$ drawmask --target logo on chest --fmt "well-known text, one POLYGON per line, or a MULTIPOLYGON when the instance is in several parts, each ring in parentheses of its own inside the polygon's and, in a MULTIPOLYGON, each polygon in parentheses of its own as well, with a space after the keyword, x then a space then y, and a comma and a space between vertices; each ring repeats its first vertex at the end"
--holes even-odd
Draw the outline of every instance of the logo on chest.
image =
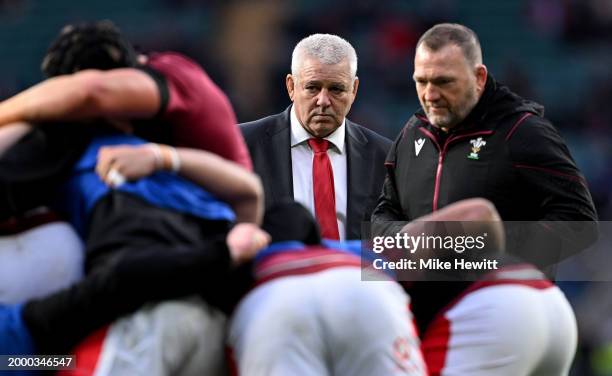
POLYGON ((414 141, 415 149, 415 155, 418 156, 425 142, 425 138, 422 138, 414 141))
POLYGON ((486 141, 483 140, 482 137, 477 137, 479 138, 470 140, 470 144, 472 144, 471 153, 466 157, 469 159, 478 160, 479 158, 479 153, 482 147, 486 146, 486 141))

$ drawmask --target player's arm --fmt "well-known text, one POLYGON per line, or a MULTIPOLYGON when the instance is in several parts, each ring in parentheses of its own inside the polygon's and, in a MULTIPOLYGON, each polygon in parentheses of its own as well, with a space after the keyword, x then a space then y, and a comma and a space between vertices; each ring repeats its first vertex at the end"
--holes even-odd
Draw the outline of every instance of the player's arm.
POLYGON ((49 122, 64 120, 81 120, 99 117, 120 118, 145 118, 154 116, 160 108, 161 99, 157 84, 151 76, 143 71, 131 68, 123 68, 107 71, 87 70, 68 75, 51 78, 40 83, 0 103, 0 126, 15 122, 23 121, 32 123, 49 122))
MULTIPOLYGON (((420 238, 424 236, 429 236, 445 238, 450 237, 454 238, 470 236, 477 237, 486 234, 486 239, 483 246, 476 255, 493 254, 503 253, 505 249, 505 231, 498 212, 490 201, 482 198, 472 198, 455 202, 429 214, 419 217, 403 226, 397 233, 402 233, 414 238, 420 238)), ((386 250, 384 256, 389 261, 399 261, 404 259, 421 260, 432 258, 446 257, 439 252, 439 248, 428 248, 423 242, 417 252, 405 252, 405 250, 392 248, 386 250)), ((405 274, 399 273, 400 278, 406 278, 410 280, 418 274, 405 274)), ((467 251, 463 257, 470 258, 475 257, 467 251)))
POLYGON ((505 247, 505 237, 504 228, 499 215, 492 202, 482 198, 472 198, 458 201, 442 208, 439 210, 415 219, 407 224, 402 228, 402 232, 412 236, 418 237, 422 232, 428 235, 459 236, 487 233, 487 242, 491 249, 501 252, 505 247), (438 228, 441 233, 430 234, 431 226, 428 226, 428 222, 461 222, 462 226, 442 226, 438 228))
POLYGON ((261 224, 264 210, 263 197, 263 188, 259 177, 236 163, 226 160, 215 154, 194 149, 177 148, 177 152, 181 161, 180 174, 200 185, 220 199, 229 203, 235 211, 238 222, 250 222, 261 224))
POLYGON ((134 180, 151 174, 156 171, 178 167, 178 173, 206 189, 210 193, 231 205, 236 214, 238 222, 250 222, 260 224, 263 216, 263 190, 259 177, 235 163, 222 158, 215 154, 206 151, 184 148, 173 148, 163 145, 146 144, 138 146, 117 146, 101 148, 98 157, 98 163, 96 170, 99 176, 108 183, 112 184, 112 175, 111 170, 115 170, 129 180, 134 180))
POLYGON ((29 132, 33 128, 27 123, 19 122, 17 123, 12 123, 0 128, 0 157, 22 137, 29 132))

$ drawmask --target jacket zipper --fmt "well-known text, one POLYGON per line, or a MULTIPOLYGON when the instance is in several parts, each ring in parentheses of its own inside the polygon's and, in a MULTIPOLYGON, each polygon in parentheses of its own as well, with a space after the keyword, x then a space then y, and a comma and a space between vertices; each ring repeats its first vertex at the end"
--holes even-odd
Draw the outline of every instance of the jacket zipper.
POLYGON ((450 136, 445 142, 442 148, 440 146, 436 136, 427 129, 419 127, 418 129, 429 138, 430 138, 439 151, 438 162, 435 179, 434 192, 432 206, 432 211, 434 212, 438 210, 438 205, 440 185, 443 166, 448 147, 453 142, 465 138, 472 137, 478 135, 489 135, 493 133, 493 131, 482 131, 450 136))

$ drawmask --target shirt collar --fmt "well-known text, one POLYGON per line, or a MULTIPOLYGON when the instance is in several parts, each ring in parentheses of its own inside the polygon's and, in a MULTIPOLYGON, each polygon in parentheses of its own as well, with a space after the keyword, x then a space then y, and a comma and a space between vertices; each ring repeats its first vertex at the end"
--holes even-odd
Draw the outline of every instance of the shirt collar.
MULTIPOLYGON (((307 140, 313 137, 311 134, 306 131, 299 121, 296 114, 294 106, 291 106, 290 114, 291 136, 291 147, 307 142, 307 140)), ((330 142, 341 155, 344 149, 346 122, 346 118, 344 118, 340 127, 326 137, 324 138, 330 142)))

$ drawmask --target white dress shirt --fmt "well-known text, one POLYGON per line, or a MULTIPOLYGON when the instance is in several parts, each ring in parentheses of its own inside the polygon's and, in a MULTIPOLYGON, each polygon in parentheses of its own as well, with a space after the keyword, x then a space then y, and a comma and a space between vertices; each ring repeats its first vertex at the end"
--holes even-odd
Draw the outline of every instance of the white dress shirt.
MULTIPOLYGON (((293 105, 290 112, 291 134, 291 146, 292 168, 294 199, 305 206, 315 216, 315 211, 313 187, 313 169, 312 169, 314 154, 307 142, 313 136, 306 131, 297 118, 293 105)), ((333 171, 336 208, 336 214, 340 240, 346 240, 347 187, 347 161, 345 145, 345 139, 346 119, 344 119, 340 127, 326 138, 331 144, 327 152, 330 159, 333 171)))

